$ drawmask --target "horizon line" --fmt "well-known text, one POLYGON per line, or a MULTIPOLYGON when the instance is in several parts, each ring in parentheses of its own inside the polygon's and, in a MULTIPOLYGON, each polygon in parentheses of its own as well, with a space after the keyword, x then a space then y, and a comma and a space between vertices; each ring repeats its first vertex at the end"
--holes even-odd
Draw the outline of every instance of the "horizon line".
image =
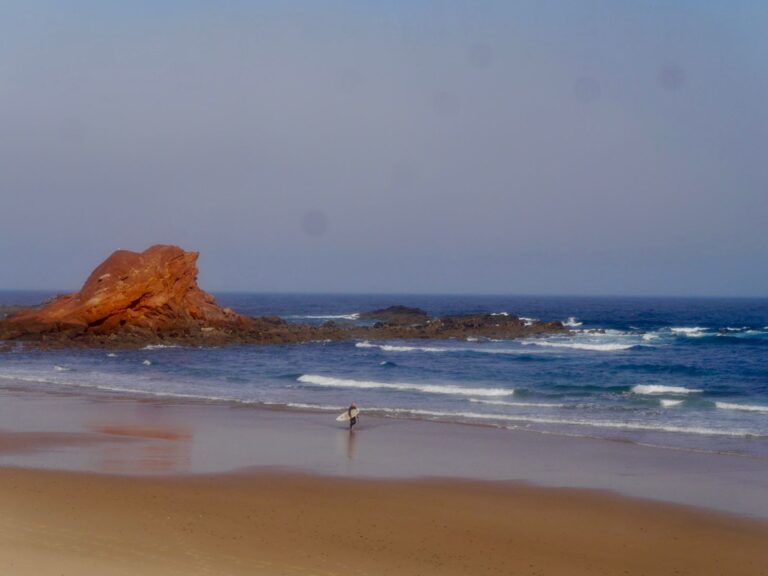
MULTIPOLYGON (((405 292, 393 291, 371 292, 327 291, 258 290, 227 289, 219 290, 203 289, 214 295, 238 295, 331 296, 368 296, 435 297, 497 297, 520 298, 623 298, 656 299, 662 298, 675 299, 727 299, 768 300, 768 295, 700 294, 648 294, 616 293, 594 294, 539 293, 522 292, 518 293, 486 292, 405 292)), ((24 292, 29 293, 44 293, 56 296, 77 293, 78 289, 13 288, 0 288, 0 293, 24 292)))

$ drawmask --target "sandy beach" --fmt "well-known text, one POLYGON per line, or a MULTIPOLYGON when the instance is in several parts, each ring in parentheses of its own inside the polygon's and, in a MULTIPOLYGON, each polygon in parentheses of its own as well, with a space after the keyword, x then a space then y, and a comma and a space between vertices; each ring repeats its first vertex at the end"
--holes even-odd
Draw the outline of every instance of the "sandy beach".
POLYGON ((758 575, 766 573, 768 527, 763 524, 681 508, 618 498, 590 492, 546 489, 478 482, 349 480, 269 473, 190 477, 137 478, 7 469, 0 472, 0 571, 4 574, 54 575, 169 574, 436 574, 696 574, 758 575))
POLYGON ((719 455, 689 454, 622 444, 427 422, 366 418, 354 434, 339 428, 329 415, 117 398, 5 391, 2 398, 0 448, 0 573, 13 575, 230 574, 567 574, 767 574, 764 461, 719 455))

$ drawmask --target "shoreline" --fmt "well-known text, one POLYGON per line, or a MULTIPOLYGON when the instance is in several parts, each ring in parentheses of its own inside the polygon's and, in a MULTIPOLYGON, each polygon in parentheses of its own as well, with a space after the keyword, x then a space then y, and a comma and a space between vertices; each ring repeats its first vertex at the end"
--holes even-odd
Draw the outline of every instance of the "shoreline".
MULTIPOLYGON (((171 406, 202 406, 224 409, 247 409, 301 415, 334 415, 347 409, 345 405, 321 405, 293 402, 272 402, 208 396, 200 394, 161 392, 101 387, 68 383, 47 384, 35 390, 26 387, 27 383, 22 381, 16 386, 5 386, 0 392, 0 396, 5 392, 36 395, 47 395, 120 402, 149 402, 171 406)), ((365 417, 389 420, 424 422, 454 426, 462 426, 537 435, 549 435, 559 437, 629 444, 653 449, 738 457, 768 461, 768 454, 747 452, 730 449, 709 449, 643 442, 627 438, 611 438, 583 433, 534 429, 524 429, 511 425, 502 424, 507 415, 483 415, 482 419, 470 417, 461 412, 451 413, 431 412, 418 409, 364 407, 365 417)), ((526 416, 508 419, 514 422, 527 422, 526 416)), ((655 428, 661 432, 665 432, 664 428, 655 428)))
POLYGON ((752 518, 768 519, 768 459, 752 456, 670 449, 626 442, 504 429, 480 425, 378 417, 363 413, 360 424, 351 433, 325 412, 148 398, 50 391, 0 390, 0 467, 36 468, 134 476, 218 474, 259 470, 280 470, 332 478, 408 480, 425 477, 457 480, 509 481, 543 487, 597 490, 640 499, 684 505, 752 518), (9 434, 26 440, 29 449, 9 449, 9 434))

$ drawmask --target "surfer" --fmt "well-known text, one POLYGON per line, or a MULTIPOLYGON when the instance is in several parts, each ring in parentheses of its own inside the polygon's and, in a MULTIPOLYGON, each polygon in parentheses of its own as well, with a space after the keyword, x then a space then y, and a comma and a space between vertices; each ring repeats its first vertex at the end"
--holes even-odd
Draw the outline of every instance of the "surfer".
POLYGON ((353 426, 357 423, 359 412, 354 401, 353 401, 348 409, 349 421, 349 429, 351 430, 353 426))

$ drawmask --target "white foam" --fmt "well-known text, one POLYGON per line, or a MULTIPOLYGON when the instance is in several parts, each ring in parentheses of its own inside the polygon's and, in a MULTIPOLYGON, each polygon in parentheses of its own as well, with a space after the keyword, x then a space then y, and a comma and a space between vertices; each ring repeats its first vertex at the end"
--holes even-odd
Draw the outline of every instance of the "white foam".
POLYGON ((113 353, 109 353, 108 352, 107 357, 111 357, 112 358, 117 357, 117 354, 113 353))
POLYGON ((394 345, 385 345, 373 344, 368 341, 355 343, 356 348, 376 348, 384 351, 393 352, 430 352, 435 353, 450 352, 451 348, 439 347, 424 347, 416 346, 394 345))
POLYGON ((742 404, 719 402, 715 402, 716 408, 720 409, 753 412, 759 413, 768 414, 768 406, 760 405, 754 405, 742 404))
POLYGON ((567 320, 562 322, 564 326, 571 327, 578 327, 583 325, 583 323, 578 321, 576 317, 569 317, 567 320))
POLYGON ((660 402, 661 406, 666 408, 673 407, 683 404, 683 400, 661 399, 660 402))
POLYGON ((491 313, 491 316, 503 316, 508 317, 510 313, 502 311, 504 312, 501 312, 491 313))
POLYGON ((413 409, 384 409, 380 411, 396 414, 423 416, 438 418, 456 418, 541 424, 564 425, 627 430, 681 433, 714 436, 748 437, 755 435, 747 430, 730 429, 726 430, 700 427, 688 427, 641 422, 621 421, 607 421, 576 419, 545 418, 521 416, 516 416, 505 414, 485 414, 469 412, 443 412, 413 409))
POLYGON ((555 342, 543 340, 532 340, 523 342, 523 344, 533 344, 539 346, 546 347, 570 349, 593 351, 609 352, 627 350, 634 347, 634 344, 606 343, 565 342, 555 342))
POLYGON ((71 368, 65 367, 59 365, 55 365, 54 368, 55 371, 63 372, 67 371, 71 371, 71 368))
POLYGON ((525 327, 530 326, 539 321, 535 318, 525 317, 520 317, 520 320, 523 321, 525 327))
POLYGON ((565 407, 567 405, 560 403, 550 403, 528 402, 512 402, 500 400, 483 400, 474 398, 470 398, 470 402, 491 405, 518 407, 534 407, 557 408, 565 407))
MULTIPOLYGON (((216 398, 192 394, 176 393, 165 391, 159 391, 121 386, 114 386, 105 384, 100 381, 96 383, 85 381, 67 381, 45 378, 41 378, 33 375, 13 374, 0 374, 0 379, 21 381, 31 383, 93 389, 104 391, 137 394, 144 394, 161 397, 169 396, 173 397, 210 400, 216 398)), ((106 375, 98 374, 101 379, 106 375)))
POLYGON ((169 349, 178 348, 181 346, 177 345, 173 345, 155 344, 150 344, 145 346, 141 349, 146 350, 150 350, 169 349))
POLYGON ((690 337, 701 337, 706 336, 707 328, 703 327, 671 327, 670 331, 675 334, 679 334, 684 335, 690 337))
MULTIPOLYGON (((368 341, 355 343, 356 348, 371 349, 378 349, 388 352, 404 353, 415 352, 438 353, 464 353, 469 352, 487 354, 528 354, 531 352, 520 349, 508 348, 476 347, 432 347, 380 344, 374 344, 368 341)), ((493 342, 500 342, 500 340, 493 340, 493 342)))
POLYGON ((494 397, 503 396, 510 396, 514 394, 514 389, 486 388, 466 388, 452 385, 421 384, 397 382, 393 383, 387 382, 367 381, 330 377, 318 375, 307 374, 301 376, 296 380, 302 383, 311 385, 335 388, 382 389, 419 392, 433 394, 484 396, 494 397))
POLYGON ((643 395, 668 394, 684 395, 691 394, 700 393, 703 391, 699 389, 693 389, 677 386, 655 385, 634 385, 631 390, 632 393, 643 395))
POLYGON ((25 382, 47 384, 61 384, 58 380, 27 375, 13 374, 0 374, 0 379, 9 380, 13 380, 25 382))
POLYGON ((148 366, 152 364, 152 362, 150 360, 146 359, 142 362, 143 365, 148 366))
MULTIPOLYGON (((343 410, 347 407, 342 406, 326 405, 321 405, 301 403, 296 403, 288 402, 285 406, 302 409, 309 409, 327 411, 334 411, 343 410)), ((272 405, 282 405, 284 404, 275 403, 272 405)), ((270 404, 269 402, 264 404, 270 404)))
POLYGON ((291 318, 317 319, 320 320, 349 320, 351 321, 358 320, 360 316, 360 313, 351 313, 349 314, 339 314, 317 315, 305 315, 291 316, 291 318))

